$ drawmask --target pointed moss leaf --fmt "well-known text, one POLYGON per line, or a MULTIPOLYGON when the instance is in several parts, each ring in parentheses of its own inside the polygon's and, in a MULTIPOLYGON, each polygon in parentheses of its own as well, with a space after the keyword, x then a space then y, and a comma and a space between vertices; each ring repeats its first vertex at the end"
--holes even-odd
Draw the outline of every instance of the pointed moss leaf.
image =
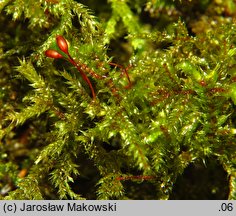
POLYGON ((236 105, 236 83, 232 83, 230 86, 230 90, 228 94, 229 98, 230 96, 231 98, 235 105, 236 105))

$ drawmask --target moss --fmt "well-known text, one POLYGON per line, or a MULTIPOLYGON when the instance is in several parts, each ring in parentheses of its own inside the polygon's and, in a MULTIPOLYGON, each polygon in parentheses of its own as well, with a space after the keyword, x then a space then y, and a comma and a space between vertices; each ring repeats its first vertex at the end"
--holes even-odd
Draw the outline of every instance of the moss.
POLYGON ((227 199, 236 199, 235 141, 236 65, 235 57, 236 53, 235 43, 236 27, 234 23, 236 6, 233 0, 174 1, 114 0, 107 1, 41 0, 36 5, 34 1, 17 0, 11 1, 5 0, 0 3, 1 22, 0 53, 1 68, 0 79, 0 177, 1 199, 227 199), (46 50, 53 50, 59 53, 58 58, 49 54, 45 55, 46 50), (66 40, 62 46, 56 39, 59 34, 66 40), (203 185, 208 185, 211 191, 205 190, 203 185), (197 179, 201 179, 201 184, 196 186, 197 179), (206 173, 202 178, 199 169, 206 173), (68 46, 68 53, 65 49, 65 42, 68 46), (189 191, 183 191, 183 184, 189 191))

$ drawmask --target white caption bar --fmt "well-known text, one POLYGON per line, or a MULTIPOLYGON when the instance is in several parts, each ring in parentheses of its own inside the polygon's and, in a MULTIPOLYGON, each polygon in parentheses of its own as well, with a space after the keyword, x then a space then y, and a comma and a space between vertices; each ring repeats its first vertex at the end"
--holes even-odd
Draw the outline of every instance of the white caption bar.
POLYGON ((116 200, 100 201, 96 200, 80 201, 57 201, 53 200, 33 201, 6 201, 2 200, 0 203, 0 215, 2 216, 6 215, 29 216, 43 215, 48 216, 65 216, 63 215, 72 216, 78 215, 85 216, 99 215, 106 216, 122 216, 126 215, 143 216, 152 215, 171 216, 175 215, 188 216, 197 216, 201 215, 214 216, 236 216, 236 201, 225 200, 209 201, 188 201, 190 200, 182 201, 157 201, 153 200, 149 201, 133 200, 116 200))

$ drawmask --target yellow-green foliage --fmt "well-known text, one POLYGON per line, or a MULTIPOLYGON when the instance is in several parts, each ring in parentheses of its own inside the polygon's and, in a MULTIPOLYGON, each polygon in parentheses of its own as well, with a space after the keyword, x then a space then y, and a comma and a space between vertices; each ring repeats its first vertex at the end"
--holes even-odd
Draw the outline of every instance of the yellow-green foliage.
POLYGON ((5 0, 0 2, 0 24, 1 28, 0 49, 0 187, 2 199, 169 199, 177 179, 189 165, 206 161, 210 158, 217 160, 228 174, 229 199, 236 199, 236 144, 235 140, 236 128, 235 118, 236 92, 236 27, 234 23, 236 8, 233 0, 224 1, 208 0, 197 1, 131 0, 88 1, 62 0, 5 0), (50 49, 60 51, 56 43, 56 35, 61 35, 67 40, 71 57, 83 65, 96 93, 96 99, 91 98, 91 91, 74 66, 64 59, 50 59, 45 56, 45 50, 50 49), (127 89, 128 81, 124 69, 125 67, 133 85, 127 89), (88 73, 88 68, 104 78, 99 79, 88 73), (139 188, 142 183, 146 186, 139 188))

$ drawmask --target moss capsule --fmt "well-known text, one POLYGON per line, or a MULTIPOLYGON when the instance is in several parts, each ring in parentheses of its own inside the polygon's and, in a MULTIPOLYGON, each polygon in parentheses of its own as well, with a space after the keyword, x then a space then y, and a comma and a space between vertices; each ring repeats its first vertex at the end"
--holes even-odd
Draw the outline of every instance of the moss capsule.
POLYGON ((63 37, 59 35, 59 36, 56 37, 57 44, 61 51, 68 55, 69 54, 68 49, 68 45, 65 39, 63 38, 65 37, 63 37))
POLYGON ((61 54, 54 50, 48 49, 50 50, 46 50, 45 53, 45 55, 50 58, 58 59, 59 58, 63 58, 63 56, 61 54))

